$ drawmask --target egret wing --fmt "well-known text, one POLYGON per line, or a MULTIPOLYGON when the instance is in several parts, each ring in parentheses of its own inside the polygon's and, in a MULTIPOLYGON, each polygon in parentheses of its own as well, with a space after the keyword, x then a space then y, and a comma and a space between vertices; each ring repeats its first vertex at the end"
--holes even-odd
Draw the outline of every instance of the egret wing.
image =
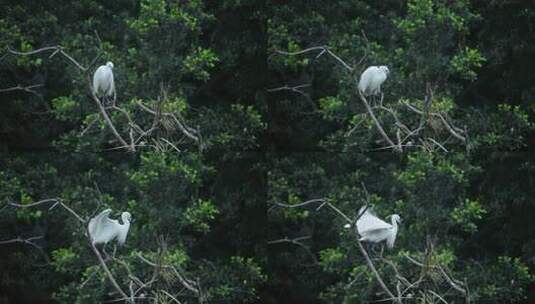
POLYGON ((389 229, 393 226, 385 222, 377 217, 373 213, 369 208, 364 211, 364 207, 359 210, 359 215, 362 214, 356 224, 359 234, 363 234, 370 231, 375 230, 385 229, 389 229))
POLYGON ((363 92, 365 94, 369 93, 367 92, 369 88, 371 80, 373 79, 373 66, 371 66, 367 68, 361 75, 358 86, 359 90, 363 92))
POLYGON ((113 95, 114 85, 113 73, 111 69, 107 66, 103 65, 98 68, 94 74, 93 81, 93 89, 96 95, 100 97, 107 95, 113 95))
POLYGON ((94 217, 90 220, 88 228, 90 236, 92 240, 98 239, 102 232, 109 223, 110 219, 109 218, 109 214, 110 214, 112 210, 110 209, 106 209, 96 216, 94 217))

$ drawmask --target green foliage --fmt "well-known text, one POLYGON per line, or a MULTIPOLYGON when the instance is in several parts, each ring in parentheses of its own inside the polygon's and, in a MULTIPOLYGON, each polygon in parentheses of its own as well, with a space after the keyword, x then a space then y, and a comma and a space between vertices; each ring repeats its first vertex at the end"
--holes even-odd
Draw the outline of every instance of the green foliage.
POLYGON ((213 220, 218 213, 219 213, 215 206, 209 201, 204 201, 200 200, 191 207, 187 208, 184 213, 185 223, 193 226, 196 231, 207 233, 210 228, 206 221, 213 220))
POLYGON ((338 267, 335 267, 346 259, 346 257, 339 249, 335 248, 329 248, 319 252, 320 258, 320 265, 324 271, 329 272, 335 272, 338 267))
POLYGON ((76 101, 69 97, 63 96, 51 100, 55 110, 54 113, 58 120, 67 121, 73 118, 76 113, 78 109, 78 105, 76 101))
POLYGON ((474 290, 474 299, 491 303, 518 302, 526 299, 525 291, 528 286, 534 279, 528 268, 518 258, 514 258, 507 256, 499 256, 496 260, 490 261, 483 267, 483 273, 479 273, 480 277, 483 281, 481 285, 474 290), (492 273, 491 277, 487 276, 492 273))
POLYGON ((468 232, 473 233, 477 231, 477 226, 473 221, 481 220, 486 213, 486 210, 482 208, 478 201, 466 199, 463 205, 454 208, 451 214, 453 221, 457 224, 461 225, 462 229, 468 232))
POLYGON ((228 265, 220 265, 219 269, 215 270, 218 275, 212 277, 209 282, 209 287, 205 291, 208 297, 211 301, 217 301, 221 303, 233 303, 238 300, 243 303, 254 303, 258 301, 256 294, 257 288, 267 281, 267 277, 263 272, 260 266, 251 258, 246 258, 239 256, 230 257, 228 265), (212 283, 216 285, 210 286, 212 283))
POLYGON ((477 74, 474 69, 480 68, 485 61, 485 59, 477 49, 473 49, 466 47, 463 51, 453 57, 451 61, 451 65, 454 71, 459 74, 462 78, 473 81, 477 78, 477 74))
POLYGON ((344 105, 343 101, 338 99, 334 97, 326 97, 321 99, 320 98, 319 103, 320 107, 323 112, 323 117, 328 120, 333 120, 336 116, 341 114, 344 109, 344 105))
POLYGON ((199 48, 193 55, 187 56, 184 60, 183 64, 185 73, 189 73, 193 74, 196 79, 204 81, 208 80, 210 76, 208 70, 214 67, 218 60, 218 59, 214 52, 208 49, 203 49, 199 48))
POLYGON ((52 265, 57 272, 65 274, 76 274, 76 270, 78 262, 80 257, 74 252, 73 252, 72 248, 60 248, 52 252, 52 259, 53 257, 52 265))

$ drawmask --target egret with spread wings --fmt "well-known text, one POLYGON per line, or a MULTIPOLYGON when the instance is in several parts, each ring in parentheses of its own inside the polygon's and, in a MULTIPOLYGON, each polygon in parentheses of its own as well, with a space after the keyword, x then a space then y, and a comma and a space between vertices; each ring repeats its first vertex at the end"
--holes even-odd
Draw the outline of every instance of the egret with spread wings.
POLYGON ((111 214, 111 209, 106 209, 96 216, 91 219, 89 223, 88 228, 89 236, 93 245, 100 244, 106 244, 112 240, 117 239, 118 243, 122 246, 125 242, 130 227, 131 215, 129 212, 122 212, 121 217, 123 224, 120 224, 118 220, 114 220, 109 218, 110 212, 111 214))
POLYGON ((388 248, 393 248, 396 238, 398 230, 398 225, 401 221, 400 215, 394 214, 391 217, 391 224, 388 223, 378 218, 368 206, 364 206, 360 208, 358 215, 359 217, 356 223, 356 227, 357 231, 360 236, 359 241, 366 241, 374 243, 378 243, 384 241, 386 241, 388 248))

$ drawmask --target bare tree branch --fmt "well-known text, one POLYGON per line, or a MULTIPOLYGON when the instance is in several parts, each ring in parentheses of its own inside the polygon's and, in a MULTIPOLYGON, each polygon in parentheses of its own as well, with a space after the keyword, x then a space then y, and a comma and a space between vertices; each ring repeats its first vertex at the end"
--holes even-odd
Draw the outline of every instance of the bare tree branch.
MULTIPOLYGON (((464 142, 466 142, 466 138, 458 133, 459 132, 454 129, 461 130, 451 125, 447 121, 441 113, 430 112, 427 114, 436 117, 438 117, 449 132, 455 137, 464 142)), ((425 112, 410 104, 406 102, 404 103, 403 103, 407 108, 416 113, 420 115, 425 115, 425 112)))
POLYGON ((77 61, 72 57, 65 52, 63 51, 63 47, 59 45, 55 46, 45 47, 35 50, 26 52, 24 52, 17 51, 10 49, 7 50, 12 54, 20 56, 28 56, 37 54, 48 51, 55 51, 48 57, 50 58, 54 57, 58 53, 62 55, 66 58, 78 68, 84 72, 88 70, 77 61))
POLYGON ((128 144, 118 132, 113 123, 108 115, 106 110, 102 104, 101 103, 98 97, 96 96, 92 87, 91 80, 91 78, 88 74, 87 78, 88 84, 90 91, 90 95, 92 99, 95 103, 106 123, 114 135, 115 137, 123 146, 128 147, 128 150, 133 151, 131 152, 135 151, 135 146, 133 146, 133 143, 129 144, 128 144))
POLYGON ((20 243, 32 246, 33 247, 39 251, 41 255, 45 258, 46 262, 49 264, 50 260, 48 256, 44 251, 42 247, 33 242, 35 240, 43 239, 45 237, 43 236, 37 236, 26 238, 25 239, 18 236, 17 238, 6 240, 0 241, 0 245, 4 245, 16 243, 20 243))
POLYGON ((106 264, 100 253, 97 249, 92 242, 89 242, 91 248, 97 257, 101 266, 105 271, 109 279, 114 287, 124 299, 128 299, 126 301, 130 303, 134 303, 126 294, 122 289, 117 282, 109 269, 106 264))
POLYGON ((321 203, 319 207, 316 208, 316 212, 325 206, 329 207, 343 217, 347 222, 352 223, 352 220, 332 204, 326 199, 325 198, 321 198, 319 199, 314 199, 297 204, 292 205, 288 204, 279 203, 275 203, 276 206, 288 208, 296 208, 305 206, 314 203, 321 203))
POLYGON ((154 110, 151 109, 144 105, 139 101, 136 103, 145 111, 151 114, 156 116, 160 115, 171 118, 182 132, 185 136, 191 139, 200 144, 201 142, 199 137, 198 130, 191 128, 186 125, 180 120, 179 120, 175 114, 171 113, 162 112, 154 110))
POLYGON ((394 295, 386 285, 382 279, 380 275, 376 269, 368 254, 364 248, 361 242, 358 238, 358 236, 356 236, 357 238, 357 242, 358 246, 368 265, 368 266, 373 273, 379 283, 384 291, 388 294, 388 296, 392 299, 397 303, 402 303, 400 299, 394 296, 394 295))
POLYGON ((374 122, 377 128, 382 136, 387 142, 390 146, 395 147, 395 150, 402 152, 402 150, 401 146, 395 144, 386 133, 383 128, 381 124, 375 115, 372 109, 366 99, 363 95, 359 90, 359 95, 361 100, 365 106, 370 116, 374 122))
POLYGON ((187 289, 198 295, 200 294, 200 291, 196 284, 197 283, 186 278, 174 267, 170 265, 158 264, 151 261, 142 256, 140 253, 137 253, 137 257, 142 261, 151 266, 160 268, 164 268, 172 270, 183 286, 187 289))
POLYGON ((20 90, 23 91, 39 96, 39 94, 34 90, 33 89, 35 88, 42 87, 45 85, 41 84, 38 84, 26 86, 19 85, 16 85, 18 86, 2 89, 0 89, 0 93, 2 93, 20 90))
POLYGON ((51 210, 55 208, 55 207, 59 205, 65 209, 77 218, 80 222, 85 223, 86 223, 86 220, 85 220, 77 214, 74 210, 69 207, 64 203, 63 202, 61 198, 51 198, 28 204, 19 204, 11 202, 7 203, 10 205, 14 207, 21 208, 28 208, 36 206, 43 204, 53 202, 54 204, 48 209, 51 210))
POLYGON ((308 84, 304 84, 300 85, 294 86, 291 87, 287 85, 281 87, 269 89, 267 89, 267 92, 271 92, 286 91, 290 91, 297 92, 301 94, 303 94, 303 92, 298 89, 302 88, 309 87, 312 85, 308 84))
POLYGON ((44 236, 37 236, 24 239, 19 236, 18 238, 8 240, 0 241, 0 245, 4 244, 17 243, 23 243, 28 244, 33 246, 37 246, 31 241, 35 240, 44 238, 42 237, 44 236))
POLYGON ((328 54, 340 63, 347 69, 348 69, 351 73, 354 69, 333 52, 332 52, 328 46, 314 46, 316 47, 311 47, 300 51, 294 52, 289 52, 278 50, 275 51, 275 54, 277 54, 289 56, 293 56, 300 55, 315 51, 320 51, 319 55, 315 58, 317 58, 321 56, 326 53, 328 54))
POLYGON ((312 259, 315 265, 318 262, 316 257, 306 245, 301 242, 302 240, 306 240, 311 238, 311 236, 302 236, 304 237, 299 237, 291 239, 287 237, 280 239, 269 241, 266 243, 271 245, 276 244, 287 243, 295 245, 300 247, 303 248, 312 259))

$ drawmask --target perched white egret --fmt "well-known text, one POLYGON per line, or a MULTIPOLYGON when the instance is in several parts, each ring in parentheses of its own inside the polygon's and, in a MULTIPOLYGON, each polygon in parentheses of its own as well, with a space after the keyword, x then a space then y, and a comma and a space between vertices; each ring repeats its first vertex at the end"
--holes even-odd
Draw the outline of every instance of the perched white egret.
MULTIPOLYGON (((356 228, 360 237, 359 241, 368 241, 374 243, 378 243, 386 240, 388 248, 393 248, 396 238, 398 230, 398 225, 401 221, 400 215, 394 214, 390 217, 393 223, 389 224, 378 218, 370 209, 364 206, 359 209, 358 215, 360 216, 356 223, 356 228)), ((344 227, 349 228, 349 224, 344 227)))
POLYGON ((101 66, 95 71, 93 79, 93 93, 100 99, 103 104, 109 105, 111 100, 111 105, 115 105, 116 95, 113 72, 112 70, 114 66, 112 62, 107 62, 106 65, 101 66))
POLYGON ((124 212, 121 214, 121 218, 124 224, 120 224, 117 220, 110 219, 109 216, 111 212, 111 209, 106 209, 96 216, 91 219, 88 226, 88 230, 91 241, 93 245, 102 243, 105 244, 117 238, 119 245, 123 245, 125 243, 128 232, 130 227, 131 215, 129 212, 124 212))
POLYGON ((381 95, 381 86, 387 78, 390 72, 387 66, 369 66, 361 75, 360 80, 358 86, 359 91, 361 91, 364 96, 377 95, 381 95))

